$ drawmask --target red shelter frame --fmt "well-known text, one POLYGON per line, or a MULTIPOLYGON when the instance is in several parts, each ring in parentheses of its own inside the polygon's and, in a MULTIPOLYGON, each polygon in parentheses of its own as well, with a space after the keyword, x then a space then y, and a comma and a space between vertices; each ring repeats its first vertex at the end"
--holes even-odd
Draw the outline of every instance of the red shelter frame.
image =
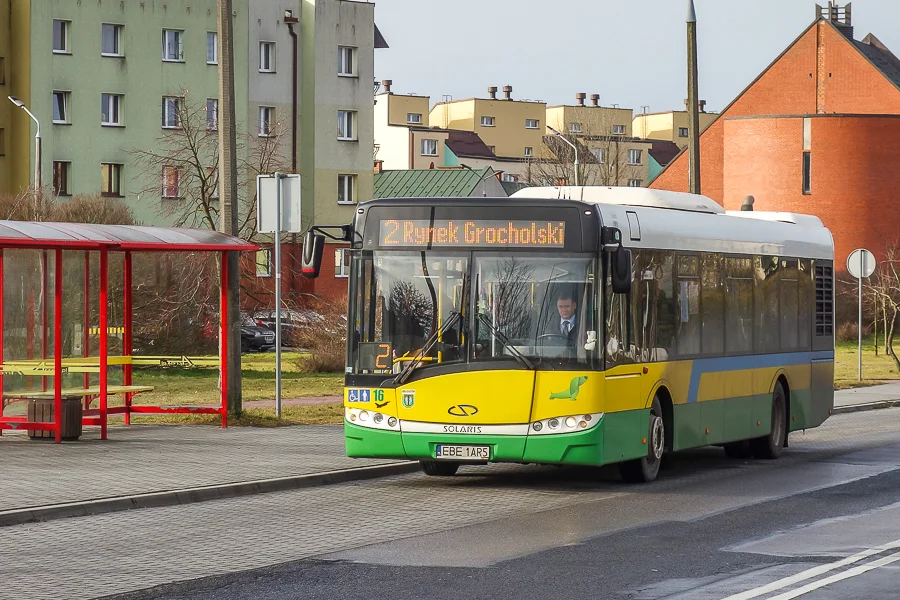
MULTIPOLYGON (((42 250, 43 271, 46 284, 48 252, 55 252, 54 287, 54 357, 53 422, 30 422, 26 416, 0 416, 0 430, 19 429, 53 431, 55 442, 60 444, 62 432, 62 351, 63 251, 85 251, 84 273, 85 326, 90 316, 89 294, 90 274, 89 252, 97 251, 100 259, 99 288, 99 409, 88 409, 83 412, 82 425, 100 426, 101 439, 106 440, 109 414, 123 414, 128 425, 131 413, 166 413, 221 414, 223 428, 227 427, 227 395, 228 331, 227 288, 229 278, 237 275, 228 272, 227 252, 257 251, 257 246, 241 239, 213 231, 181 228, 7 221, 0 220, 0 333, 4 330, 3 314, 4 249, 25 249, 42 250), (220 354, 221 384, 220 407, 180 407, 132 406, 132 393, 125 393, 125 406, 108 408, 108 265, 110 252, 123 252, 124 308, 123 356, 132 356, 132 253, 212 252, 221 254, 220 305, 220 354)), ((42 358, 47 359, 47 301, 42 303, 42 358)), ((129 387, 132 382, 132 365, 126 362, 123 366, 123 383, 129 387)), ((4 361, 2 333, 0 334, 0 365, 4 361)), ((89 357, 89 345, 85 334, 84 356, 89 357)), ((42 377, 42 389, 46 391, 47 385, 46 377, 42 377)), ((0 392, 3 384, 3 372, 0 368, 0 392)), ((85 388, 90 381, 85 373, 85 388)))

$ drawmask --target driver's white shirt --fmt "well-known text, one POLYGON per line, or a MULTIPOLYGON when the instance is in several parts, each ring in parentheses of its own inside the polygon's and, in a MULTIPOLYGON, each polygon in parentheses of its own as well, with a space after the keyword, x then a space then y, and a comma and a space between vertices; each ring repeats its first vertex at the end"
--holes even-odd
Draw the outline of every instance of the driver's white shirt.
POLYGON ((569 331, 575 330, 575 325, 576 315, 574 314, 568 319, 561 319, 558 328, 560 333, 562 334, 564 330, 562 325, 567 322, 569 323, 569 331))

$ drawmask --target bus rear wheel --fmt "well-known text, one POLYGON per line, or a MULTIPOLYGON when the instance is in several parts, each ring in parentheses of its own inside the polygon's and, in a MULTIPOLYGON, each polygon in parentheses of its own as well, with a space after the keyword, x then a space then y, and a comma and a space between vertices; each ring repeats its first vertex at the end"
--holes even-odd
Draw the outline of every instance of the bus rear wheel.
POLYGON ((442 461, 422 460, 420 463, 425 474, 429 476, 454 476, 458 471, 460 464, 456 462, 442 461))
POLYGON ((650 413, 648 428, 648 455, 642 458, 628 461, 620 464, 620 472, 625 481, 631 483, 648 483, 655 480, 659 471, 665 450, 666 434, 661 403, 658 397, 654 397, 650 413))
POLYGON ((767 436, 762 437, 751 440, 750 446, 754 456, 760 459, 777 459, 782 453, 786 436, 786 402, 785 393, 781 383, 777 382, 773 391, 772 402, 771 431, 767 436))

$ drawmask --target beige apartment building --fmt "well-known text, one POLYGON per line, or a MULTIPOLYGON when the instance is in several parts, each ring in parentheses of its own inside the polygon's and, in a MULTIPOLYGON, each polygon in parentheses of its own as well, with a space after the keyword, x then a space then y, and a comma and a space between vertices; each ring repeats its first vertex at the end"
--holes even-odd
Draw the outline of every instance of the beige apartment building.
MULTIPOLYGON (((632 124, 634 135, 641 138, 670 141, 677 144, 682 149, 686 148, 688 143, 688 116, 687 111, 669 111, 667 112, 641 114, 634 117, 632 124)), ((718 117, 718 113, 710 113, 705 111, 705 101, 700 101, 700 133, 713 121, 718 117)))
POLYGON ((503 87, 504 98, 498 100, 496 87, 488 87, 489 99, 474 98, 437 103, 430 111, 430 123, 445 129, 455 129, 476 132, 497 158, 522 159, 534 155, 540 147, 545 130, 546 104, 540 101, 520 100, 512 100, 512 87, 508 85, 503 87))

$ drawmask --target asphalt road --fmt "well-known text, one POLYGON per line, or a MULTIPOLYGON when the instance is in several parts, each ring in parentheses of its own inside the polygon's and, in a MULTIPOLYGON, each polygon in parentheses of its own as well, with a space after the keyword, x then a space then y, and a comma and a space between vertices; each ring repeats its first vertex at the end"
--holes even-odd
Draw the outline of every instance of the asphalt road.
MULTIPOLYGON (((847 598, 897 600, 900 592, 900 408, 837 416, 820 429, 792 436, 789 452, 779 461, 730 460, 716 447, 683 454, 653 485, 631 486, 621 483, 616 470, 505 466, 463 468, 459 477, 442 479, 414 475, 319 490, 293 492, 180 507, 166 521, 183 517, 195 535, 178 535, 165 552, 181 564, 203 558, 220 564, 194 573, 225 573, 195 580, 161 560, 157 571, 147 570, 144 583, 187 579, 116 597, 125 599, 338 598, 344 599, 593 598, 707 600, 834 600, 847 598), (248 518, 264 533, 250 538, 206 532, 200 508, 214 506, 221 519, 248 518), (270 554, 254 561, 275 545, 282 564, 270 554), (228 563, 232 556, 243 557, 244 566, 228 563), (321 510, 331 519, 321 523, 321 510)), ((139 557, 142 551, 141 526, 130 532, 111 522, 106 530, 139 557)))

